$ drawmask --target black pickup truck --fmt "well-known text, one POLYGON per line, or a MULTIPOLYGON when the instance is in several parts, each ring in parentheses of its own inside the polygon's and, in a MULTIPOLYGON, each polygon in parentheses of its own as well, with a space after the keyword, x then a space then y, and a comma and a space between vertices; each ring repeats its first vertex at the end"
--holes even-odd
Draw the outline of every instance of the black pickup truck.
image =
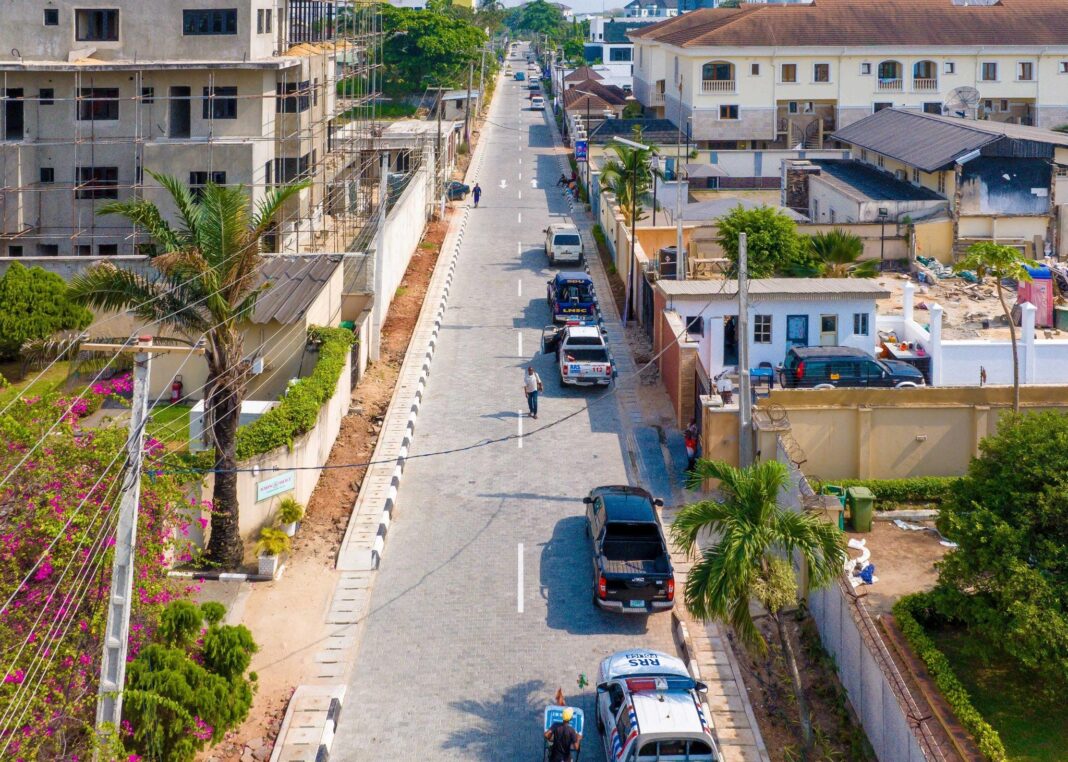
POLYGON ((587 531, 593 542, 594 603, 603 609, 623 613, 647 614, 672 609, 674 596, 674 576, 666 543, 655 507, 663 504, 641 488, 626 486, 604 486, 593 489, 584 500, 586 505, 587 531))

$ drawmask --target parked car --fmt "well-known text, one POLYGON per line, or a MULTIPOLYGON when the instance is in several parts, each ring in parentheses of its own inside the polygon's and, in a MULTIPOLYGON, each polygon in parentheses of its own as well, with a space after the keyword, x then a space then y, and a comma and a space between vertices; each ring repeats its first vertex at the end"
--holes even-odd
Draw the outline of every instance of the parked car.
POLYGON ((516 71, 514 75, 514 81, 525 81, 526 77, 525 72, 521 71, 516 71))
POLYGON ((446 186, 446 196, 449 201, 461 200, 465 199, 471 187, 459 181, 449 181, 446 186))
POLYGON ((877 359, 860 349, 838 346, 834 347, 821 346, 817 347, 793 347, 788 352, 780 373, 783 386, 793 388, 878 387, 912 388, 925 385, 924 375, 917 368, 903 361, 877 359))
POLYGON ((642 488, 628 486, 604 486, 593 489, 583 501, 586 505, 587 531, 593 542, 593 559, 594 602, 599 608, 620 613, 645 614, 670 610, 674 604, 675 582, 669 552, 655 507, 663 504, 642 488))
POLYGON ((580 232, 574 224, 553 223, 543 230, 546 236, 545 241, 545 251, 550 264, 555 266, 559 262, 566 262, 578 265, 583 261, 584 254, 583 245, 580 232))
POLYGON ((708 688, 691 677, 684 662, 675 656, 647 649, 635 649, 614 654, 601 661, 598 674, 596 713, 596 725, 612 760, 687 760, 691 762, 714 762, 720 758, 712 734, 709 711, 701 696, 708 688))
POLYGON ((543 331, 543 351, 557 353, 557 362, 562 384, 576 386, 609 385, 612 381, 615 374, 611 357, 607 343, 600 327, 592 325, 570 326, 559 327, 554 325, 546 327, 543 331))
POLYGON ((592 279, 588 273, 580 271, 563 271, 547 282, 547 300, 551 310, 554 323, 584 324, 596 321, 598 307, 592 279))
POLYGON ((531 110, 544 110, 545 104, 544 98, 540 95, 536 95, 531 98, 530 105, 531 110))

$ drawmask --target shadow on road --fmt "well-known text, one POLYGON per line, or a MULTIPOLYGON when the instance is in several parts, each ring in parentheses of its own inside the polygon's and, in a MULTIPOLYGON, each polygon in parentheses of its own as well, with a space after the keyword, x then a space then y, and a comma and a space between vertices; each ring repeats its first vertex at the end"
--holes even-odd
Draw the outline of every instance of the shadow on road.
POLYGON ((546 602, 546 623, 551 628, 574 634, 596 634, 605 633, 639 635, 647 632, 647 616, 612 615, 602 611, 593 603, 592 548, 586 532, 586 520, 583 514, 565 518, 556 523, 551 539, 542 545, 539 569, 540 594, 546 602))
POLYGON ((543 680, 530 680, 512 686, 506 690, 499 700, 482 702, 473 700, 451 702, 449 707, 473 716, 470 726, 454 732, 443 745, 445 749, 463 750, 465 759, 513 760, 529 747, 529 759, 540 759, 540 720, 548 692, 543 680))

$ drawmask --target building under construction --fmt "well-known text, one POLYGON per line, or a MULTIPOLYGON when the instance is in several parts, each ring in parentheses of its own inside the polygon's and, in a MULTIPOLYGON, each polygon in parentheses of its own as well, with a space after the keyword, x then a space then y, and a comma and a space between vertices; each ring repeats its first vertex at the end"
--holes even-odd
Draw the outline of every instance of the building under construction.
POLYGON ((361 247, 373 236, 379 170, 373 144, 382 41, 380 9, 376 0, 198 0, 188 5, 170 0, 50 0, 10 0, 4 5, 0 42, 3 107, 0 117, 0 257, 108 257, 138 255, 149 242, 121 218, 96 213, 109 200, 143 198, 157 203, 171 216, 175 211, 152 173, 171 174, 194 188, 210 183, 246 186, 257 203, 273 186, 301 179, 311 183, 282 213, 268 247, 280 252, 347 251, 361 247))

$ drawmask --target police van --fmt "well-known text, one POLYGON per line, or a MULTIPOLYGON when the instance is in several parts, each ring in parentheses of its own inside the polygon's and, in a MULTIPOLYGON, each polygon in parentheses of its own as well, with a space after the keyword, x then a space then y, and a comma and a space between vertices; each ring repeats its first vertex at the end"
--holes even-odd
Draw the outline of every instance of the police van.
POLYGON ((600 666, 597 690, 596 722, 610 760, 614 762, 713 762, 720 759, 713 737, 709 711, 701 696, 707 688, 692 679, 685 665, 680 659, 657 651, 638 649, 619 652, 603 660, 600 666))

